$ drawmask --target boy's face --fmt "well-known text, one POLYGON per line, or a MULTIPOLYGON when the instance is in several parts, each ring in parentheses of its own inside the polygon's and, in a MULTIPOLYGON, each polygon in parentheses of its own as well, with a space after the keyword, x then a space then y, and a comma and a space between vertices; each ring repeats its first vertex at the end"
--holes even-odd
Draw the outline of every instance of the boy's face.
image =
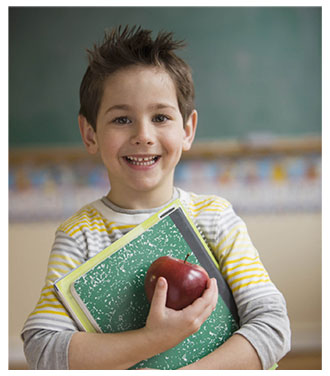
POLYGON ((109 195, 110 200, 121 207, 134 209, 159 206, 169 200, 172 195, 174 170, 181 156, 182 151, 189 150, 195 134, 197 119, 196 110, 192 113, 185 126, 179 109, 175 87, 173 81, 165 71, 157 68, 136 66, 123 69, 113 74, 105 81, 104 92, 97 119, 96 133, 85 119, 79 118, 80 128, 85 145, 90 153, 95 153, 99 152, 108 172, 111 188, 109 195))

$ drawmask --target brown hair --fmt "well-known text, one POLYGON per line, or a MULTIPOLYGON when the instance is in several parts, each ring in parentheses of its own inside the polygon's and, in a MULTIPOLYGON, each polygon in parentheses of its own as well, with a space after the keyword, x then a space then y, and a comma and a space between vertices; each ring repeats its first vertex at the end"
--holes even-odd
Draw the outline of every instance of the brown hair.
POLYGON ((95 44, 93 50, 88 50, 89 65, 82 80, 80 88, 80 109, 79 114, 84 116, 96 131, 97 117, 103 93, 103 85, 106 78, 113 73, 122 68, 132 65, 143 65, 161 67, 169 74, 175 84, 179 107, 181 113, 185 124, 194 107, 194 87, 192 77, 191 70, 187 63, 176 55, 174 51, 184 46, 183 41, 177 41, 173 40, 173 33, 169 32, 160 32, 153 41, 151 37, 151 31, 134 26, 130 29, 127 25, 124 29, 120 26, 106 33, 102 44, 98 45, 95 44))

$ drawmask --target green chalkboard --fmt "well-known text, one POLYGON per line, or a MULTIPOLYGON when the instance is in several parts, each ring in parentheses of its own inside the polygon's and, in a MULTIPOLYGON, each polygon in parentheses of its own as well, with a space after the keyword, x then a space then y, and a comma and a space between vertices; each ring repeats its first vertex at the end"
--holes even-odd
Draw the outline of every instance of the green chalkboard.
POLYGON ((86 48, 90 48, 94 42, 102 40, 105 29, 121 24, 137 24, 157 32, 161 30, 173 31, 178 39, 185 39, 189 46, 180 54, 192 65, 196 89, 196 104, 199 114, 198 139, 242 138, 256 132, 271 132, 277 135, 321 134, 321 7, 9 7, 9 136, 10 146, 80 144, 80 137, 77 124, 79 84, 87 66, 86 48))

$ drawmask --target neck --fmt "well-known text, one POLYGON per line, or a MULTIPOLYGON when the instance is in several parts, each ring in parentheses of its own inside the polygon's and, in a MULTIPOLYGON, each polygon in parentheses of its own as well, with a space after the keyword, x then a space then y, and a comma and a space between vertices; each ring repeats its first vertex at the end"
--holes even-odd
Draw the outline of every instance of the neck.
POLYGON ((138 210, 141 209, 150 209, 159 207, 165 204, 170 201, 173 196, 173 186, 171 186, 170 189, 163 190, 159 190, 151 192, 147 191, 148 192, 118 192, 112 188, 107 196, 107 197, 113 204, 124 209, 138 210))

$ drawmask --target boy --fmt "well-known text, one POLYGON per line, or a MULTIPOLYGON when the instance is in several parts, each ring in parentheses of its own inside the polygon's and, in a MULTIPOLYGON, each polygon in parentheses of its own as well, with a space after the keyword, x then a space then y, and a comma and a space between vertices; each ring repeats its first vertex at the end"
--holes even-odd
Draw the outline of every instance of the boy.
POLYGON ((79 125, 83 141, 89 154, 99 153, 108 172, 111 189, 107 196, 84 207, 58 228, 49 261, 46 283, 37 306, 26 322, 22 334, 26 356, 31 369, 127 369, 140 361, 172 347, 199 329, 215 307, 218 292, 215 281, 211 280, 202 297, 183 310, 177 311, 165 307, 167 284, 165 278, 159 278, 145 327, 129 332, 102 334, 80 332, 55 295, 52 286, 55 280, 103 249, 172 200, 179 198, 203 231, 235 298, 240 318, 240 329, 226 342, 211 354, 183 369, 268 369, 288 352, 290 345, 290 330, 284 299, 270 280, 248 235, 245 225, 225 199, 213 196, 201 196, 183 191, 173 186, 174 171, 182 152, 190 149, 196 131, 197 113, 194 107, 194 89, 190 69, 173 51, 183 44, 173 41, 171 33, 160 33, 154 41, 150 31, 127 27, 122 31, 119 27, 107 35, 103 43, 89 52, 90 62, 80 87, 80 102, 79 125))

